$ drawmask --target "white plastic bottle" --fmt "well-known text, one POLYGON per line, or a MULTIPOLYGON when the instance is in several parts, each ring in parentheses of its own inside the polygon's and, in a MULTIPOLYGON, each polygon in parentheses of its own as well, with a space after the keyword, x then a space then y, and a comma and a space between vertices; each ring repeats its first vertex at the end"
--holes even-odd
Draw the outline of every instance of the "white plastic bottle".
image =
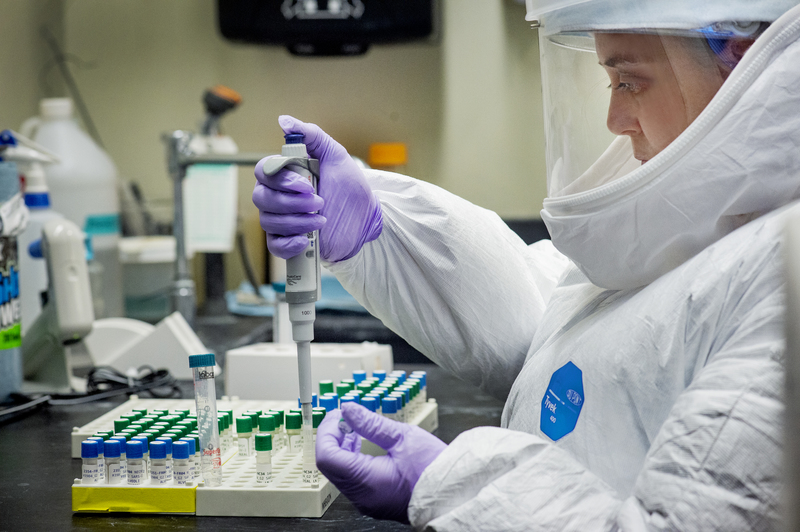
POLYGON ((21 168, 25 179, 25 203, 30 213, 28 224, 25 230, 18 238, 18 248, 20 271, 21 325, 23 334, 29 329, 41 312, 42 306, 42 293, 47 291, 48 281, 46 263, 45 259, 36 259, 31 256, 28 250, 31 243, 41 238, 44 225, 51 220, 62 219, 62 215, 51 208, 49 190, 46 184, 44 169, 39 162, 34 162, 21 168))
POLYGON ((110 158, 78 125, 73 116, 73 104, 70 98, 43 99, 40 104, 40 117, 28 120, 22 127, 22 134, 29 137, 58 156, 60 162, 48 166, 45 171, 53 209, 75 223, 91 237, 95 260, 103 268, 94 268, 103 275, 98 283, 103 289, 92 293, 95 304, 95 316, 99 318, 123 315, 122 276, 117 247, 120 235, 119 222, 119 202, 117 190, 117 169, 110 158))

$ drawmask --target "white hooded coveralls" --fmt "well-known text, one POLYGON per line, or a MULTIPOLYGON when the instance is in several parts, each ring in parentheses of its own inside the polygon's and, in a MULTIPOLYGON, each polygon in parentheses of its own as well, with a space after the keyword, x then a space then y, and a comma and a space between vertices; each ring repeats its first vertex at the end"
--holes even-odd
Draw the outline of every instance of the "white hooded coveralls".
MULTIPOLYGON (((363 305, 435 362, 506 402, 501 428, 477 428, 460 435, 421 475, 409 507, 409 520, 418 529, 465 531, 512 530, 770 530, 778 526, 782 451, 783 295, 781 235, 788 207, 800 194, 800 13, 795 8, 777 22, 763 38, 783 37, 760 45, 769 58, 706 134, 662 166, 668 193, 691 204, 724 189, 730 205, 756 205, 761 216, 724 236, 645 287, 622 290, 600 289, 548 241, 527 246, 493 214, 433 186, 394 173, 368 172, 368 179, 383 207, 384 232, 352 259, 328 266, 363 305), (574 430, 554 442, 541 429, 542 405, 553 373, 570 362, 582 371, 583 403, 574 430)), ((635 224, 638 231, 662 230, 664 221, 620 210, 622 218, 599 217, 598 238, 618 224, 635 224)), ((631 210, 648 193, 666 196, 658 187, 638 187, 627 198, 631 210)), ((715 99, 726 97, 727 81, 715 99)), ((737 69, 748 68, 747 55, 737 69)))

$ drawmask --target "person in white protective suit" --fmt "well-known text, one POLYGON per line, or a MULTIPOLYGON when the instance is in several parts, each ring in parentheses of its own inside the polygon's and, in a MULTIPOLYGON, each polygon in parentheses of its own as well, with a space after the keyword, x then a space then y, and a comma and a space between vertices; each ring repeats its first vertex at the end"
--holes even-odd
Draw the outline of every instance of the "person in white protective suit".
POLYGON ((784 303, 780 237, 788 211, 800 196, 800 8, 795 0, 528 0, 528 19, 538 21, 542 59, 549 196, 541 213, 552 239, 527 246, 495 215, 432 185, 399 174, 358 169, 341 146, 316 127, 285 116, 278 121, 287 133, 304 133, 310 155, 321 161, 318 196, 291 171, 266 177, 257 165, 254 196, 272 253, 288 258, 304 247, 306 231, 320 229, 321 255, 344 286, 374 315, 441 366, 505 402, 501 428, 481 427, 463 433, 447 446, 428 433, 373 415, 357 405, 343 405, 341 414, 356 432, 341 433, 338 410, 318 428, 318 467, 366 514, 402 520, 424 530, 773 530, 780 523, 784 303), (358 454, 359 433, 388 450, 380 459, 358 454), (606 124, 611 134, 598 132, 597 123, 606 124))

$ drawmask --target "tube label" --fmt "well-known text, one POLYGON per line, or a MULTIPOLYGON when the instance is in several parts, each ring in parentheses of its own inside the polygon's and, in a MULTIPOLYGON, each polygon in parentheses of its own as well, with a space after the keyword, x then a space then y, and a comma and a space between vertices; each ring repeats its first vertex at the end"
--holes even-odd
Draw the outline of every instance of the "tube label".
POLYGON ((289 452, 295 454, 293 453, 298 453, 302 452, 303 446, 303 439, 302 435, 289 435, 289 452))
POLYGON ((129 485, 142 485, 145 480, 145 467, 143 462, 139 464, 128 464, 127 473, 127 481, 129 485))
POLYGON ((119 484, 122 482, 121 467, 120 462, 108 462, 107 465, 106 477, 107 477, 108 484, 119 484))
POLYGON ((85 464, 85 462, 82 466, 82 484, 96 484, 100 482, 100 472, 99 468, 97 464, 85 464))
POLYGON ((249 442, 250 438, 238 438, 238 457, 246 457, 250 456, 250 449, 249 442))
POLYGON ((193 476, 190 469, 189 460, 187 460, 185 464, 180 464, 176 463, 174 466, 174 483, 177 485, 191 485, 193 476))
POLYGON ((269 484, 272 480, 272 465, 269 463, 256 463, 256 484, 269 484))
POLYGON ((167 483, 167 468, 166 463, 159 463, 151 462, 150 470, 151 474, 151 484, 162 485, 167 483))

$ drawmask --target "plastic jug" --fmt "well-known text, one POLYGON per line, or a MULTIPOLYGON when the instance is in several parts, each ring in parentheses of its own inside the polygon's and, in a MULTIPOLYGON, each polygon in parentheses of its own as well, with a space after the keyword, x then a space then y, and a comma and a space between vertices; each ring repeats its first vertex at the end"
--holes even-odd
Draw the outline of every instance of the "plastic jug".
POLYGON ((22 125, 21 133, 43 146, 58 156, 59 162, 45 168, 46 181, 50 191, 50 199, 53 209, 79 226, 91 237, 95 261, 89 268, 92 279, 92 293, 96 318, 123 316, 122 272, 118 254, 118 242, 120 237, 119 204, 117 185, 117 169, 110 158, 78 125, 73 116, 73 104, 70 98, 53 98, 40 101, 40 116, 28 120, 22 125))

